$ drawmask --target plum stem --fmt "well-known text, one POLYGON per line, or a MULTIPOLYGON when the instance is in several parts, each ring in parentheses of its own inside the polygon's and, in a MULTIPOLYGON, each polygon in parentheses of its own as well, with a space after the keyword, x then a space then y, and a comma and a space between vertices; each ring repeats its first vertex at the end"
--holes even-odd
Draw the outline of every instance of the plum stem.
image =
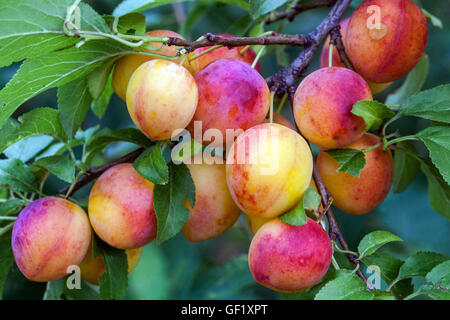
POLYGON ((329 46, 329 67, 331 68, 333 65, 333 54, 334 46, 335 45, 331 44, 329 46))

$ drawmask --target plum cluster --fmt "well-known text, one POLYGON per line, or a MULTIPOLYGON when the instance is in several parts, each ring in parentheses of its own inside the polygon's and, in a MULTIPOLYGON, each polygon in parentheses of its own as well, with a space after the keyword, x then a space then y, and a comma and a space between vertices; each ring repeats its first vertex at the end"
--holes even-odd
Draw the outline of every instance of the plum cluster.
MULTIPOLYGON (((183 128, 194 131, 194 121, 202 122, 202 130, 216 129, 226 137, 226 129, 242 130, 227 149, 226 164, 188 164, 195 187, 196 200, 193 208, 186 200, 185 205, 191 214, 182 231, 189 241, 203 241, 217 237, 233 226, 243 211, 246 215, 249 227, 254 235, 249 251, 249 267, 256 281, 272 289, 287 292, 301 291, 316 285, 326 274, 332 258, 331 241, 322 226, 311 218, 302 226, 289 225, 277 218, 299 205, 308 187, 316 187, 312 178, 314 162, 307 140, 322 148, 316 160, 317 167, 337 207, 352 215, 362 215, 376 208, 389 192, 393 176, 393 162, 391 152, 382 148, 379 137, 366 133, 364 120, 351 112, 354 103, 361 100, 371 100, 373 95, 409 72, 417 63, 424 51, 427 39, 427 24, 421 11, 411 0, 368 0, 356 9, 352 16, 341 23, 344 45, 356 72, 344 67, 337 52, 333 52, 333 66, 328 66, 329 42, 325 44, 322 55, 322 68, 305 77, 296 90, 293 103, 293 113, 300 135, 288 120, 275 113, 273 124, 266 118, 271 104, 269 88, 260 74, 259 63, 252 67, 256 56, 252 48, 200 48, 189 54, 187 59, 172 60, 137 54, 124 56, 116 62, 113 77, 113 89, 125 101, 131 118, 138 128, 152 140, 169 140, 174 131, 183 128), (359 177, 336 171, 340 166, 325 150, 338 148, 365 150, 366 164, 359 177), (374 4, 381 8, 381 28, 375 30, 367 27, 367 8, 374 4)), ((27 278, 36 281, 50 281, 64 276, 69 265, 80 265, 83 278, 95 284, 106 269, 101 257, 93 259, 90 247, 92 231, 110 246, 127 250, 130 273, 138 261, 143 247, 157 236, 157 220, 153 204, 153 184, 142 177, 130 163, 117 165, 104 172, 95 183, 90 194, 87 214, 78 206, 64 199, 53 197, 34 201, 21 212, 14 227, 12 239, 14 256, 20 269, 27 278)), ((156 37, 182 37, 172 31, 156 30, 147 34, 156 37)), ((167 46, 155 52, 176 57, 177 49, 167 46)), ((207 145, 224 147, 223 141, 198 141, 207 145)))

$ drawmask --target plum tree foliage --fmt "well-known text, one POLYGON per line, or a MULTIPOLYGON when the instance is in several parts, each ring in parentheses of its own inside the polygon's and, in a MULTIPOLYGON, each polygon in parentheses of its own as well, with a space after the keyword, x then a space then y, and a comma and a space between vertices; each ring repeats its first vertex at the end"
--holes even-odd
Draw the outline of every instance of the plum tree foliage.
POLYGON ((354 252, 348 246, 333 213, 333 205, 352 215, 364 215, 381 204, 393 186, 393 193, 404 192, 422 169, 427 179, 431 205, 437 213, 450 220, 450 83, 421 92, 430 65, 426 53, 428 21, 439 28, 443 23, 410 0, 319 1, 253 0, 217 0, 221 5, 238 6, 247 13, 234 25, 238 35, 206 33, 192 42, 188 31, 197 19, 188 17, 179 34, 169 30, 147 30, 144 11, 177 1, 157 0, 147 1, 123 0, 111 15, 100 14, 82 0, 1 0, 0 5, 0 68, 16 63, 21 65, 0 93, 0 299, 4 284, 17 267, 28 280, 48 283, 44 299, 124 299, 128 286, 128 276, 141 257, 142 247, 151 242, 162 244, 182 232, 188 242, 206 241, 227 232, 245 213, 250 241, 248 258, 239 258, 222 268, 225 273, 250 272, 255 281, 291 299, 410 299, 421 295, 436 299, 450 299, 449 257, 435 252, 415 252, 405 262, 379 250, 383 245, 403 240, 388 231, 376 230, 364 236, 354 252), (101 120, 114 93, 119 96, 136 127, 114 130, 84 125, 89 109, 101 120), (328 15, 311 34, 284 35, 283 29, 297 14, 320 7, 332 7, 328 15), (389 129, 391 124, 404 117, 416 117, 425 120, 429 127, 407 135, 389 129), (18 107, 33 103, 32 98, 54 87, 57 91, 57 109, 32 105, 32 110, 24 113, 18 107), (259 60, 274 49, 280 70, 264 80, 259 60), (136 148, 119 159, 106 160, 106 149, 115 142, 128 142, 136 148), (84 282, 81 289, 73 291, 66 289, 67 269, 79 265, 84 282), (384 102, 375 95, 405 75, 404 85, 384 102), (371 29, 366 23, 370 6, 380 7, 379 26, 371 29), (323 42, 321 69, 305 72, 323 42), (375 265, 386 288, 375 287, 368 276, 375 265), (57 192, 48 188, 48 178, 54 176, 67 185, 57 192), (292 62, 284 50, 287 44, 304 48, 292 62), (294 123, 279 113, 285 104, 291 104, 294 123), (239 131, 230 141, 216 140, 230 129, 239 131), (422 287, 413 287, 411 280, 417 276, 426 279, 422 287), (78 191, 92 182, 89 196, 79 196, 78 191), (210 162, 196 163, 196 159, 212 151, 210 162), (240 157, 257 159, 257 163, 239 162, 240 157), (312 152, 311 143, 321 148, 318 155, 312 152), (196 121, 202 125, 198 136, 196 121))

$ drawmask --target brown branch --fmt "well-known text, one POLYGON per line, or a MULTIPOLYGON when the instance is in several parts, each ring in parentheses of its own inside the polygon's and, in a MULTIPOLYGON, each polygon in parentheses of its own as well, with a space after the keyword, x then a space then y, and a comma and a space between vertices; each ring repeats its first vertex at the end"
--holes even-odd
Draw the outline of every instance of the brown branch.
POLYGON ((296 86, 296 80, 304 75, 305 72, 320 44, 334 27, 335 28, 339 23, 344 13, 350 4, 352 0, 338 0, 328 15, 317 28, 306 36, 310 40, 298 57, 288 66, 270 77, 266 79, 270 89, 278 95, 282 95, 288 93, 292 98, 294 94, 296 86))
POLYGON ((281 45, 302 46, 307 45, 311 41, 307 36, 300 34, 295 35, 281 34, 274 32, 271 33, 273 34, 255 37, 228 37, 207 33, 202 40, 194 41, 190 41, 183 39, 174 37, 170 37, 166 45, 184 47, 189 52, 199 48, 217 45, 221 45, 229 47, 233 47, 249 45, 281 45))
POLYGON ((330 44, 333 44, 336 48, 339 54, 340 59, 345 65, 348 69, 354 70, 354 68, 345 51, 345 48, 342 40, 342 36, 340 30, 341 29, 340 25, 338 25, 330 31, 330 44))
POLYGON ((289 21, 293 21, 297 15, 308 10, 309 10, 321 7, 329 7, 335 4, 337 0, 317 0, 307 3, 299 3, 295 4, 292 8, 284 12, 278 12, 273 15, 268 17, 265 21, 266 24, 270 24, 275 22, 281 20, 287 19, 289 21))
POLYGON ((93 167, 89 167, 84 176, 76 182, 69 195, 68 193, 71 187, 69 186, 57 192, 59 193, 57 194, 66 195, 70 197, 79 190, 94 180, 98 178, 102 174, 110 168, 118 164, 125 163, 130 163, 137 159, 141 155, 144 150, 145 149, 141 148, 134 151, 120 158, 106 164, 99 166, 93 167))
MULTIPOLYGON (((343 250, 350 251, 349 247, 338 225, 331 208, 328 208, 326 214, 329 226, 329 230, 330 238, 335 241, 337 240, 340 244, 343 250)), ((322 199, 322 204, 324 207, 328 204, 330 196, 328 191, 325 186, 316 166, 314 164, 313 177, 314 181, 317 187, 322 199)), ((348 261, 349 260, 355 268, 359 263, 358 259, 354 256, 350 254, 347 254, 348 261)), ((371 288, 371 287, 362 271, 358 269, 356 272, 359 277, 363 280, 367 287, 371 288)))

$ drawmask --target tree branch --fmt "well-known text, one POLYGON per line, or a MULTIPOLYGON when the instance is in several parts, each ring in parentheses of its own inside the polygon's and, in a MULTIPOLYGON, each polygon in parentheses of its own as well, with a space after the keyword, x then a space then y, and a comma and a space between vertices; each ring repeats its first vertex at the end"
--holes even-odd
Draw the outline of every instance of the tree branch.
MULTIPOLYGON (((331 208, 328 208, 326 214, 329 226, 329 233, 332 240, 337 240, 340 244, 343 250, 350 251, 350 249, 338 225, 331 208)), ((322 206, 327 206, 329 197, 329 193, 325 186, 316 166, 314 164, 313 174, 313 178, 316 185, 321 196, 322 206)), ((347 258, 353 265, 355 268, 359 263, 356 257, 350 254, 346 254, 347 258)), ((363 280, 367 287, 371 288, 371 287, 362 271, 358 269, 356 272, 359 277, 363 280)))
POLYGON ((333 44, 336 48, 339 54, 340 58, 340 59, 345 65, 348 69, 355 70, 347 55, 345 51, 345 48, 343 44, 342 37, 340 30, 341 29, 340 25, 338 25, 330 31, 330 44, 333 44))
POLYGON ((228 37, 207 33, 202 40, 194 41, 190 41, 183 39, 174 37, 170 37, 166 45, 184 47, 189 52, 199 48, 217 45, 221 45, 229 47, 233 47, 249 45, 280 45, 303 46, 309 44, 312 40, 306 35, 299 34, 295 35, 281 34, 273 32, 269 35, 254 37, 228 37))
POLYGON ((315 8, 324 7, 328 6, 329 7, 335 4, 337 0, 317 0, 307 3, 299 3, 295 4, 292 8, 284 12, 279 12, 267 18, 265 21, 266 24, 270 24, 280 20, 286 19, 289 21, 293 21, 297 15, 308 10, 315 9, 315 8))
POLYGON ((305 72, 320 44, 334 27, 338 25, 344 13, 350 4, 352 0, 338 0, 328 15, 316 29, 307 35, 308 39, 312 40, 308 44, 295 60, 288 66, 270 77, 266 79, 270 89, 278 95, 282 95, 288 93, 292 98, 294 94, 296 86, 296 80, 304 75, 305 72))
POLYGON ((142 147, 120 158, 106 164, 99 166, 93 167, 89 167, 85 174, 82 178, 78 180, 68 195, 66 194, 69 192, 70 186, 67 187, 58 191, 58 194, 65 195, 70 197, 79 190, 91 182, 99 177, 106 171, 110 168, 118 164, 125 163, 131 163, 135 160, 141 155, 144 150, 142 147))

